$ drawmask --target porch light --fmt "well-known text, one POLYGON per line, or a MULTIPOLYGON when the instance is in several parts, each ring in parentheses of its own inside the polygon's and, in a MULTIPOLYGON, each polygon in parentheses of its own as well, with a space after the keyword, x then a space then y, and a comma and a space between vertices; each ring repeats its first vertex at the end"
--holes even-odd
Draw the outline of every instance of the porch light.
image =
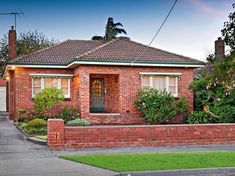
POLYGON ((11 68, 12 70, 16 70, 14 69, 17 67, 13 66, 11 68))
POLYGON ((10 77, 8 76, 6 76, 6 80, 9 81, 10 79, 10 77))

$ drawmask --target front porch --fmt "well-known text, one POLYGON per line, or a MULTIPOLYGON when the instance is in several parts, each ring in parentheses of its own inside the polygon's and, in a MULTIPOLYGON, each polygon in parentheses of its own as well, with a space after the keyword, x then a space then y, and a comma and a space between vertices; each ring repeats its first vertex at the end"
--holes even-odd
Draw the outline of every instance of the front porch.
POLYGON ((81 118, 89 120, 93 124, 106 124, 110 125, 131 124, 143 124, 143 120, 140 116, 140 112, 135 108, 134 103, 135 98, 140 87, 140 78, 139 74, 134 73, 127 77, 127 71, 120 68, 114 68, 87 66, 78 66, 74 71, 75 81, 78 77, 78 82, 75 86, 78 90, 78 105, 80 113, 81 118))

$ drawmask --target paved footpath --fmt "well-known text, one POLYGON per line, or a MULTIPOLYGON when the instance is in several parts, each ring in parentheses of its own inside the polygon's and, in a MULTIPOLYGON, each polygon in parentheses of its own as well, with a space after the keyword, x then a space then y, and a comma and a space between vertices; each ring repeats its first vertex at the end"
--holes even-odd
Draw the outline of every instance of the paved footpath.
POLYGON ((54 154, 48 150, 46 146, 43 146, 31 143, 25 140, 24 136, 18 131, 12 123, 7 120, 6 116, 0 116, 0 176, 109 176, 116 175, 117 173, 110 171, 89 166, 57 158, 54 154))

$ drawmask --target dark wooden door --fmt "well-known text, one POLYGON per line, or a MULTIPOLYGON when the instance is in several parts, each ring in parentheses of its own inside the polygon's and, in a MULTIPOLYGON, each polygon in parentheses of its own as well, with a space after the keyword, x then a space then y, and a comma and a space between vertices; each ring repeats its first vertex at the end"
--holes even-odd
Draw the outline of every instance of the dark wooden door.
POLYGON ((93 112, 103 112, 104 110, 104 79, 102 78, 92 78, 90 82, 90 111, 93 112))

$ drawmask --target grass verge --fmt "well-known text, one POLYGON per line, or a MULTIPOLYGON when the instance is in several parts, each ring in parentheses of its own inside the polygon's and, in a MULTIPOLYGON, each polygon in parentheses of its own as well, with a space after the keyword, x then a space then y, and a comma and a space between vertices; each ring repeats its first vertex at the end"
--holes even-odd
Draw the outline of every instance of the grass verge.
POLYGON ((118 172, 136 171, 159 170, 164 170, 185 169, 202 168, 225 167, 230 167, 235 166, 235 151, 212 151, 214 152, 207 151, 193 152, 184 152, 162 153, 151 153, 129 154, 107 154, 85 155, 70 155, 62 156, 61 158, 102 168, 112 170, 118 172))

